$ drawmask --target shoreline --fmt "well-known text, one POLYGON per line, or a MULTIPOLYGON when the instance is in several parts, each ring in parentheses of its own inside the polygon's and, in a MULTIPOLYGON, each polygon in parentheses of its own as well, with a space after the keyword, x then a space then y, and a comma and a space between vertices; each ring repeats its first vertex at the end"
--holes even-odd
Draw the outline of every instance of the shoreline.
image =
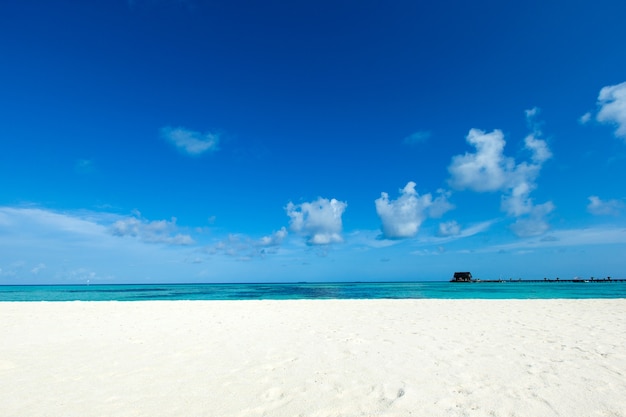
POLYGON ((295 416, 424 415, 441 416, 561 415, 570 417, 596 415, 626 416, 626 350, 622 346, 626 336, 626 299, 532 299, 528 300, 442 299, 353 299, 349 300, 263 300, 0 302, 0 333, 0 383, 3 388, 0 409, 5 416, 96 416, 111 415, 134 416, 295 416))

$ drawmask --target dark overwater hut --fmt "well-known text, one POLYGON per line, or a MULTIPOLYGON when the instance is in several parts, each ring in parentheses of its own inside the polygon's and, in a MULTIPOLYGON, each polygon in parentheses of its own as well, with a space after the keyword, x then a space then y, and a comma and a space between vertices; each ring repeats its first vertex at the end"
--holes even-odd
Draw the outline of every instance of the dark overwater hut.
POLYGON ((470 272, 455 272, 453 278, 450 282, 472 282, 472 276, 470 272))

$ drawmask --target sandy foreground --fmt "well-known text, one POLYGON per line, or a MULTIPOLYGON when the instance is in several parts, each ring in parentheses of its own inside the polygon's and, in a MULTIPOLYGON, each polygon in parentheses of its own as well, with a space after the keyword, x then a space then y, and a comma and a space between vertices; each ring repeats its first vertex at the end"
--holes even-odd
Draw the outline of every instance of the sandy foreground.
POLYGON ((0 303, 0 416, 324 416, 626 416, 626 300, 622 299, 603 300, 375 300, 220 301, 0 303))

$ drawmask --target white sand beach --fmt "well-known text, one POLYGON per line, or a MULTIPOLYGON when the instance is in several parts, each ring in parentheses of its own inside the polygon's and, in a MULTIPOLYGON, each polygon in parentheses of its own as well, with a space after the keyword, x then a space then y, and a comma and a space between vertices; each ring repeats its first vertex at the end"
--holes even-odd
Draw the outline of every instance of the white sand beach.
POLYGON ((270 416, 275 417, 328 416, 626 416, 626 299, 608 300, 331 300, 247 301, 51 302, 0 303, 0 416, 270 416))

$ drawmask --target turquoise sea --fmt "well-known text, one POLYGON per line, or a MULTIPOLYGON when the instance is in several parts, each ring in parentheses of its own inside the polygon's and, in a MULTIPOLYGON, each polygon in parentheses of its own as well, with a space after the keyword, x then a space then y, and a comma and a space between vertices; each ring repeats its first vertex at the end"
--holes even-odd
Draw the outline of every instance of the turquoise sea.
POLYGON ((341 283, 312 283, 186 284, 114 285, 58 285, 0 286, 0 301, 112 301, 179 300, 253 300, 270 299, 277 300, 300 299, 549 299, 560 298, 573 299, 596 298, 626 298, 626 282, 518 282, 472 283, 454 283, 437 281, 433 282, 341 283))

